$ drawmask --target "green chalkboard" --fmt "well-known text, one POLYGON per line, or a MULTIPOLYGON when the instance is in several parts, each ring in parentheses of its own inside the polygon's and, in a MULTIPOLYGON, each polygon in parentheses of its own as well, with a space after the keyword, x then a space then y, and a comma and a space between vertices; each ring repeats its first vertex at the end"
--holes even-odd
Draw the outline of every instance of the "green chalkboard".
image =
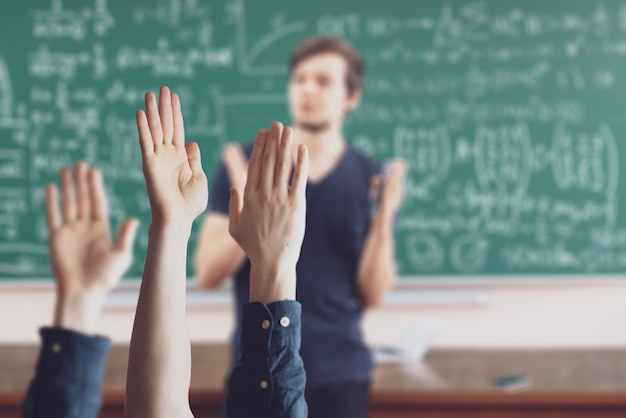
POLYGON ((294 47, 306 37, 319 33, 341 36, 354 43, 367 59, 368 71, 364 101, 346 125, 346 136, 354 146, 381 159, 404 157, 410 165, 405 204, 397 222, 397 254, 403 279, 495 277, 504 280, 520 277, 620 274, 626 269, 626 184, 619 167, 626 162, 626 2, 610 0, 547 1, 543 0, 422 1, 318 0, 249 0, 87 1, 35 0, 5 4, 0 15, 0 278, 24 280, 49 277, 45 220, 43 209, 43 184, 56 178, 59 168, 80 158, 103 168, 114 226, 130 215, 143 219, 130 278, 140 276, 146 244, 149 214, 134 126, 134 110, 142 106, 142 94, 165 83, 182 96, 188 138, 201 144, 204 166, 211 177, 226 141, 250 142, 257 129, 277 119, 289 122, 286 103, 287 60, 294 47))

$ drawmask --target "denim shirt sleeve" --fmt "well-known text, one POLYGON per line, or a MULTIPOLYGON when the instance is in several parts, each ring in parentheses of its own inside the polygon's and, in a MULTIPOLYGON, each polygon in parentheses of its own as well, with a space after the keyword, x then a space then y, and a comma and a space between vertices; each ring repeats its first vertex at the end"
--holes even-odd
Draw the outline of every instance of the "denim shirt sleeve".
POLYGON ((42 342, 35 376, 31 382, 23 406, 23 418, 97 418, 101 402, 101 388, 103 375, 110 344, 110 339, 100 336, 90 336, 62 328, 40 328, 40 334, 42 342))
POLYGON ((241 355, 240 364, 234 368, 229 383, 226 410, 229 418, 306 418, 308 413, 304 395, 306 376, 302 360, 299 353, 301 338, 301 304, 294 301, 282 301, 265 305, 259 302, 249 303, 243 306, 241 341, 241 355))

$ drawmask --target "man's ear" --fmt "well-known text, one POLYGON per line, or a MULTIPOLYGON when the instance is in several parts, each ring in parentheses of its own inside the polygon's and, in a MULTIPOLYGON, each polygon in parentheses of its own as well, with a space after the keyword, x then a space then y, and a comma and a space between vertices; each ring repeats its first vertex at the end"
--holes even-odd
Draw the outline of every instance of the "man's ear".
POLYGON ((348 114, 355 110, 358 106, 361 100, 362 94, 362 90, 359 89, 352 92, 350 96, 348 98, 346 105, 346 113, 348 114))

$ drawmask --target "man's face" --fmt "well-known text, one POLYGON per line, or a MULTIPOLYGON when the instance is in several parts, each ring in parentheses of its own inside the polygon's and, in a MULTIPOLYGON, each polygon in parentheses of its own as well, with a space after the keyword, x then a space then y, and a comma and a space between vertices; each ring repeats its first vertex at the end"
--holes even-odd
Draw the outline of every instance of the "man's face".
POLYGON ((355 106, 358 100, 357 93, 349 97, 346 82, 347 64, 341 56, 333 53, 321 53, 309 57, 297 64, 291 72, 289 87, 289 106, 294 125, 311 131, 320 131, 336 124, 341 124, 346 114, 355 106))

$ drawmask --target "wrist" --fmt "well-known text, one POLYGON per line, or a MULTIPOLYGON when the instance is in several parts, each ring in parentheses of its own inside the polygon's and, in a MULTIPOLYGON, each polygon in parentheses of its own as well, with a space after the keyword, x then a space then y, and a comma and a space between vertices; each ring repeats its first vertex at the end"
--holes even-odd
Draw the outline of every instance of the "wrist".
POLYGON ((172 235, 174 235, 188 238, 190 236, 193 222, 193 219, 189 220, 165 220, 157 219, 153 218, 149 226, 149 233, 153 234, 154 233, 172 235))
POLYGON ((389 239, 393 238, 394 222, 394 217, 388 215, 384 213, 380 213, 379 215, 373 218, 370 224, 370 231, 380 239, 389 239))
POLYGON ((296 296, 296 271, 295 266, 286 266, 281 263, 276 262, 272 263, 262 263, 251 261, 250 286, 250 302, 258 301, 267 305, 274 302, 288 300, 295 300, 296 296))
POLYGON ((54 326, 68 329, 87 334, 91 334, 95 333, 96 325, 104 304, 107 292, 102 292, 95 290, 87 290, 74 293, 68 292, 63 293, 59 291, 56 303, 53 324, 54 326))

